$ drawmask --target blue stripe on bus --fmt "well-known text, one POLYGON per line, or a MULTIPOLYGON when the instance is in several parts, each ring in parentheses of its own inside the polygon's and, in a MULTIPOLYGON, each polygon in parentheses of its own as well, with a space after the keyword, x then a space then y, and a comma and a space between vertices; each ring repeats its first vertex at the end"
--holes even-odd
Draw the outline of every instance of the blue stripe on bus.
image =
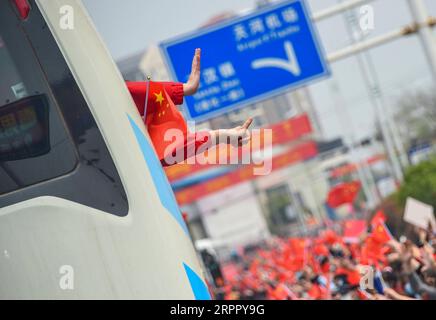
POLYGON ((183 263, 184 268, 188 278, 194 295, 196 300, 211 300, 211 296, 210 295, 207 287, 203 281, 187 264, 183 263))
POLYGON ((148 167, 157 191, 162 205, 168 210, 189 237, 189 233, 180 211, 173 192, 160 162, 157 158, 154 150, 140 129, 129 115, 127 115, 134 132, 136 138, 148 167))

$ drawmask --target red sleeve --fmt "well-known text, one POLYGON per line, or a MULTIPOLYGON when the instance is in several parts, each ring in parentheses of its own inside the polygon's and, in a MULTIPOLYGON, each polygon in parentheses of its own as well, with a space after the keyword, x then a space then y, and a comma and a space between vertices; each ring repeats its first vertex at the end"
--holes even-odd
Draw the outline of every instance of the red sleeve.
POLYGON ((182 83, 174 82, 162 82, 164 86, 165 90, 171 98, 174 103, 174 104, 179 105, 183 104, 183 100, 184 94, 183 89, 183 85, 182 83))
MULTIPOLYGON (((204 132, 188 133, 188 136, 183 146, 179 147, 184 149, 183 156, 184 154, 184 160, 191 157, 195 155, 199 152, 205 152, 210 144, 211 138, 209 132, 205 131, 204 132), (192 144, 194 144, 194 154, 188 154, 188 152, 192 152, 192 144), (200 149, 201 146, 201 151, 200 149)), ((162 166, 170 166, 174 164, 168 164, 165 159, 161 159, 162 166)), ((174 148, 173 155, 178 149, 180 148, 174 148)))
MULTIPOLYGON (((147 86, 147 82, 143 81, 139 82, 127 81, 126 82, 127 87, 135 103, 137 108, 141 115, 145 114, 144 113, 145 101, 147 86)), ((174 82, 162 82, 166 91, 176 105, 179 105, 183 103, 183 84, 174 82)))
POLYGON ((146 82, 136 82, 126 81, 126 84, 129 91, 133 99, 140 114, 143 115, 144 113, 146 91, 147 85, 146 87, 146 82))

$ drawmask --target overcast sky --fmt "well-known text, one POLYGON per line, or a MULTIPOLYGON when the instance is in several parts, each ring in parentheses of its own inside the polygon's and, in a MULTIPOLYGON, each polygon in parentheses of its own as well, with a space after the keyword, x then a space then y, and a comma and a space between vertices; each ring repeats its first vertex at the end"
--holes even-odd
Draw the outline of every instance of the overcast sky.
MULTIPOLYGON (((163 40, 185 33, 197 28, 213 16, 226 11, 237 11, 254 8, 256 0, 98 0, 82 0, 87 8, 97 28, 105 41, 115 60, 129 56, 163 40)), ((330 79, 315 83, 310 88, 326 137, 331 138, 343 135, 345 131, 337 111, 344 103, 351 117, 348 123, 358 138, 368 135, 372 130, 374 123, 374 110, 367 93, 356 59, 352 57, 331 64, 332 75, 330 79), (335 95, 331 89, 333 84, 337 84, 340 95, 335 95)), ((369 51, 374 63, 387 102, 393 106, 403 92, 421 87, 428 87, 431 81, 427 63, 417 36, 410 36, 373 49, 369 51)), ((406 0, 377 0, 372 2, 375 14, 375 29, 368 37, 382 34, 410 23, 411 19, 406 0)), ((336 16, 316 23, 325 52, 329 53, 347 46, 350 42, 345 26, 343 16, 336 16)), ((335 4, 340 0, 308 0, 311 11, 316 12, 335 4)), ((431 15, 436 16, 436 0, 425 0, 431 15)))

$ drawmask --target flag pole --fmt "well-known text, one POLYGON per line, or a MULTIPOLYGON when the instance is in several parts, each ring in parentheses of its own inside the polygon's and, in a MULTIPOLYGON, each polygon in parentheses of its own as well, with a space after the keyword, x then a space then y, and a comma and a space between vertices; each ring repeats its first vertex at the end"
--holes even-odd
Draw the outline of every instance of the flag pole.
POLYGON ((150 86, 151 76, 149 75, 147 75, 146 88, 146 94, 144 104, 144 109, 143 120, 145 124, 146 122, 146 116, 148 104, 148 99, 150 86))

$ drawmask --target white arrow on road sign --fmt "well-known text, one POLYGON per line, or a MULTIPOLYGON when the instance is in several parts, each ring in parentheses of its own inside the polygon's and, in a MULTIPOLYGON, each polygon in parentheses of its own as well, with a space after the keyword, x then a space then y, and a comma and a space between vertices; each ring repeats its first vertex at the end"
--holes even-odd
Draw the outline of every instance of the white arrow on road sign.
POLYGON ((288 60, 277 58, 271 58, 273 57, 258 59, 254 60, 251 65, 252 69, 269 68, 279 68, 289 72, 295 76, 299 76, 301 74, 301 70, 297 59, 295 53, 292 43, 289 41, 284 41, 284 47, 287 59, 288 60))

